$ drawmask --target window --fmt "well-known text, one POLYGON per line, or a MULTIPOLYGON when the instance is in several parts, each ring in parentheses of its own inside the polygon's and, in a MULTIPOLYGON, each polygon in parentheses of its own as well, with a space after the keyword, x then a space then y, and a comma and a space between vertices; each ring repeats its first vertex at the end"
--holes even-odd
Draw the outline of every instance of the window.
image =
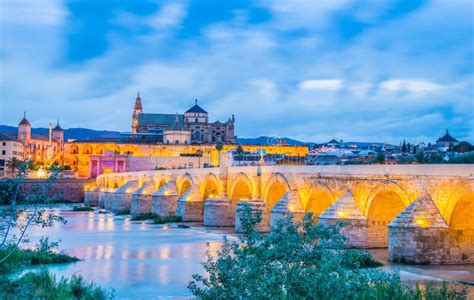
POLYGON ((3 142, 2 145, 5 146, 6 146, 6 142, 3 142))
POLYGON ((198 121, 197 117, 195 120, 196 124, 198 121))
POLYGON ((2 155, 6 155, 6 151, 4 150, 2 150, 2 155))

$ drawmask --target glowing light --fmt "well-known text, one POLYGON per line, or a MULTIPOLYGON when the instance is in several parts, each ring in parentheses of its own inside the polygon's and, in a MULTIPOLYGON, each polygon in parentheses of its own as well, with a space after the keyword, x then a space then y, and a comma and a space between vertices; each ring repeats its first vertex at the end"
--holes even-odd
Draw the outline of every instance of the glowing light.
POLYGON ((340 218, 344 218, 347 217, 347 213, 344 211, 338 211, 337 214, 340 218))
POLYGON ((425 218, 420 217, 416 217, 415 216, 414 221, 419 227, 425 228, 429 226, 430 225, 428 220, 425 218))
POLYGON ((46 177, 46 173, 41 167, 37 172, 37 177, 40 178, 46 177))
POLYGON ((288 208, 288 209, 290 212, 294 212, 295 211, 295 207, 293 205, 289 205, 288 208))

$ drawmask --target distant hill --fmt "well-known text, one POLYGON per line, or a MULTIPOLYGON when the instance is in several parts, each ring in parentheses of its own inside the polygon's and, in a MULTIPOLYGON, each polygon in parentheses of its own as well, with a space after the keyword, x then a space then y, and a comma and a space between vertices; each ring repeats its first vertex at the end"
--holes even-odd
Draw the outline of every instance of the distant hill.
MULTIPOLYGON (((108 131, 102 130, 100 131, 91 129, 81 128, 70 128, 65 130, 65 140, 72 139, 83 139, 101 137, 112 138, 116 138, 120 137, 120 133, 115 131, 108 131)), ((4 125, 0 125, 0 132, 17 132, 17 127, 4 125)), ((48 128, 32 128, 32 133, 37 134, 48 134, 48 128)))
MULTIPOLYGON (((104 138, 119 138, 121 133, 116 131, 96 130, 84 128, 70 128, 65 130, 65 140, 72 139, 104 138)), ((265 145, 275 145, 280 142, 284 142, 290 145, 304 146, 308 144, 311 148, 317 143, 311 142, 305 142, 285 137, 281 138, 273 136, 262 136, 255 138, 238 138, 238 144, 265 145)), ((365 147, 377 145, 378 146, 383 146, 383 143, 359 142, 345 142, 342 144, 346 147, 352 145, 357 145, 357 147, 365 147)), ((17 127, 4 125, 0 125, 0 132, 17 132, 17 127)), ((37 134, 48 134, 48 128, 32 128, 32 133, 37 134)))
POLYGON ((265 145, 274 145, 278 143, 279 142, 284 142, 288 144, 289 145, 302 145, 315 144, 313 143, 307 143, 289 138, 285 137, 282 138, 270 136, 259 136, 261 137, 253 138, 238 138, 238 143, 241 144, 265 145))

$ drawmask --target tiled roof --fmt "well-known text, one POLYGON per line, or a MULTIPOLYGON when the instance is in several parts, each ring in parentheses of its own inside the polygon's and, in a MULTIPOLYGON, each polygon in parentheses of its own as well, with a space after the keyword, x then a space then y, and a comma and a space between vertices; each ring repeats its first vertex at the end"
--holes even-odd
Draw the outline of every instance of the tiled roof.
POLYGON ((188 113, 203 113, 207 114, 207 112, 203 109, 196 103, 195 105, 185 112, 188 113))
POLYGON ((446 131, 446 134, 442 137, 437 140, 437 142, 450 142, 457 143, 458 141, 458 140, 454 138, 450 135, 448 131, 446 131))
MULTIPOLYGON (((174 126, 176 118, 176 114, 159 114, 143 113, 139 113, 138 116, 138 125, 158 125, 167 126, 171 127, 174 126)), ((184 126, 184 115, 179 114, 178 117, 180 126, 184 126)))

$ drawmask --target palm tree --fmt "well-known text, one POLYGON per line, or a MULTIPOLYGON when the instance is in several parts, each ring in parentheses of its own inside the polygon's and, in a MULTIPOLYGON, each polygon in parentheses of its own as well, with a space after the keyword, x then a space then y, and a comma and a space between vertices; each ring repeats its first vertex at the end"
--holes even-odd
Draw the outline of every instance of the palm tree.
POLYGON ((22 163, 23 162, 15 157, 11 157, 10 159, 6 161, 6 166, 11 169, 12 176, 13 176, 16 169, 17 171, 20 167, 22 163))
POLYGON ((220 152, 221 152, 223 148, 223 144, 222 143, 218 141, 215 146, 215 148, 218 152, 218 165, 220 165, 220 152))
POLYGON ((242 158, 241 155, 242 155, 244 151, 241 145, 238 145, 237 149, 236 150, 237 155, 238 153, 239 161, 239 166, 240 166, 242 158))

